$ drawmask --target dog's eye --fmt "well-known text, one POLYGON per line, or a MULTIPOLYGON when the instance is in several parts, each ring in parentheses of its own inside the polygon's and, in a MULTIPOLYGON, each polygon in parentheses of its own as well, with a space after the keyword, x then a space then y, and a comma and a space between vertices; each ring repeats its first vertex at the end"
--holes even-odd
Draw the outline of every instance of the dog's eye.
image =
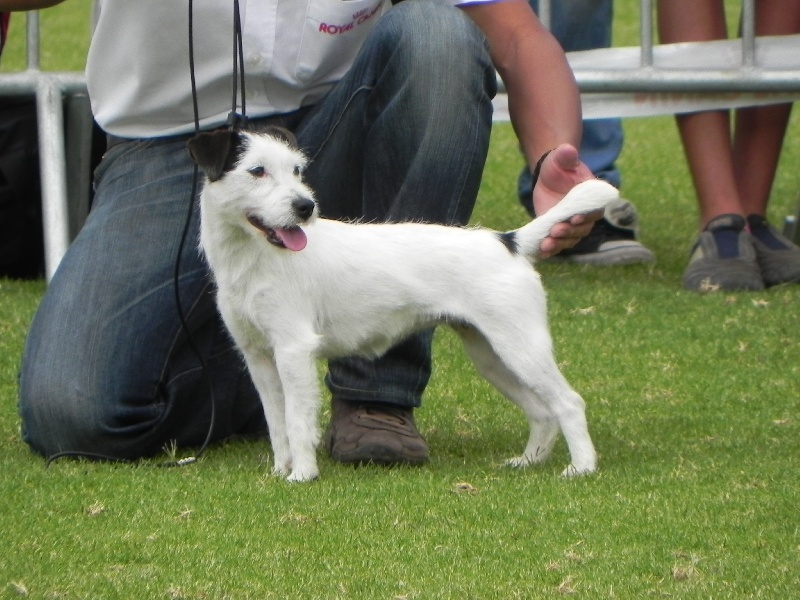
POLYGON ((297 165, 294 168, 293 173, 295 177, 299 177, 301 176, 303 171, 301 166, 297 165))
POLYGON ((246 171, 255 177, 266 177, 267 173, 266 169, 262 166, 258 166, 252 167, 246 171))

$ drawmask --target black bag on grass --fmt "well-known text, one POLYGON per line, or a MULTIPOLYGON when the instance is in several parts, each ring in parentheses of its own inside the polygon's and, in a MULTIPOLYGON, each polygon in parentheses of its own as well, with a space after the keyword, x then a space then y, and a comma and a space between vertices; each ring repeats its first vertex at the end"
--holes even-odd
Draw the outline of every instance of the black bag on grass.
POLYGON ((13 98, 0 98, 0 277, 27 279, 41 277, 44 273, 44 254, 36 107, 35 99, 27 97, 13 98))

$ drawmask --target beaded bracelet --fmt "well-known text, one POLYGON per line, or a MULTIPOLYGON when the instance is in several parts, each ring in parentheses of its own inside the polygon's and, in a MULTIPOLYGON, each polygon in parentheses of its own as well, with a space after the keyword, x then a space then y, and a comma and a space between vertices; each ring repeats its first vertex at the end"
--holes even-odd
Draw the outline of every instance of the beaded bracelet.
POLYGON ((542 164, 546 158, 554 149, 551 149, 546 152, 540 157, 531 173, 532 177, 531 190, 535 189, 536 184, 538 180, 542 164))

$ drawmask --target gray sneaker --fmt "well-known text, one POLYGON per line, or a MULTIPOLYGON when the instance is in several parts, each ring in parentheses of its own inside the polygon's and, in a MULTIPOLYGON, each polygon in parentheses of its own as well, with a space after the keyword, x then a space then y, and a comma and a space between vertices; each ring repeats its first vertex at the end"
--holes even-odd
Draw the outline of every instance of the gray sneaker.
POLYGON ((751 233, 757 261, 764 282, 767 287, 785 283, 800 283, 800 248, 780 233, 761 216, 755 215, 749 215, 747 220, 751 233))
POLYGON ((715 291, 763 290, 765 286, 756 258, 756 254, 750 234, 745 231, 745 219, 739 215, 727 214, 714 218, 701 233, 693 249, 689 264, 683 276, 683 285, 687 290, 705 293, 715 291))

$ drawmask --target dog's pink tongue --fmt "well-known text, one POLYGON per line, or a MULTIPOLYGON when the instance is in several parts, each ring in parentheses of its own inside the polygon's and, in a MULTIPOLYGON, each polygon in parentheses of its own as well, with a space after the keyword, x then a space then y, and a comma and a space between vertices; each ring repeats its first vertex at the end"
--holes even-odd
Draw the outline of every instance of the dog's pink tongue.
POLYGON ((276 229, 275 232, 281 240, 286 248, 292 251, 298 251, 302 250, 306 247, 307 241, 306 235, 300 227, 294 227, 286 229, 276 229))

